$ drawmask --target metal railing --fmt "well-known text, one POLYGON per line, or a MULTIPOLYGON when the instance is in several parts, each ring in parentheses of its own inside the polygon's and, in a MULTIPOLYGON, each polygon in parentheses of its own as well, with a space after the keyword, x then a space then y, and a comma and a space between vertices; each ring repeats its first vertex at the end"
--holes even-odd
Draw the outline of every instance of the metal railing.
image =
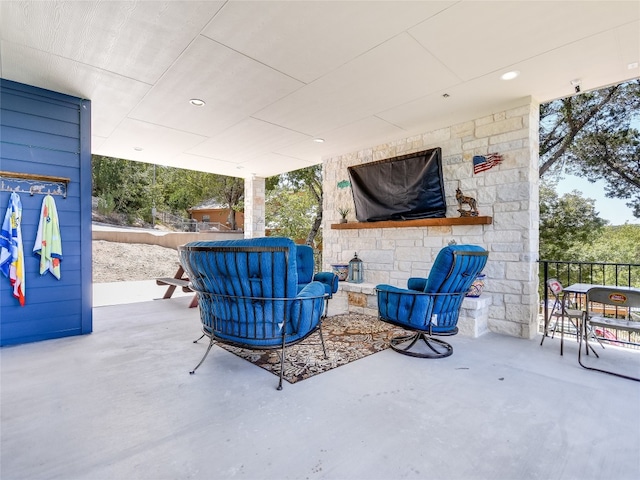
POLYGON ((543 312, 544 318, 548 318, 549 300, 549 290, 546 282, 551 278, 555 278, 565 287, 577 283, 585 283, 597 285, 608 285, 640 288, 640 264, 595 262, 560 261, 540 260, 540 277, 539 292, 542 299, 543 312))
POLYGON ((218 222, 200 222, 194 219, 188 219, 172 214, 165 212, 157 212, 157 218, 163 223, 170 226, 179 231, 190 232, 208 232, 213 231, 228 232, 232 231, 228 226, 218 222))

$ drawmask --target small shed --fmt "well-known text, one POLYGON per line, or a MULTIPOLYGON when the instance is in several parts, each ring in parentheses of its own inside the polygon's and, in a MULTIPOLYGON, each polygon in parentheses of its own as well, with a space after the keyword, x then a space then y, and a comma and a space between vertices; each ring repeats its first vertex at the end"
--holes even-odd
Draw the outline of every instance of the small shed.
MULTIPOLYGON (((214 227, 218 227, 233 229, 230 220, 231 209, 224 207, 212 200, 208 200, 187 210, 191 219, 196 221, 199 223, 209 223, 214 227)), ((236 225, 236 229, 242 229, 244 222, 244 213, 242 212, 236 211, 235 215, 236 225)))

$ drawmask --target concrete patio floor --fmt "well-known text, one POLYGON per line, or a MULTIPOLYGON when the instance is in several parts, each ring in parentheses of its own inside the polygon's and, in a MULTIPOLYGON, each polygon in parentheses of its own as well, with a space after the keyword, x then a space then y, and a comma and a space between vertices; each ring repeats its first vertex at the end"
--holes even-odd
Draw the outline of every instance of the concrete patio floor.
MULTIPOLYGON (((188 309, 189 296, 94 308, 94 334, 1 348, 1 479, 10 479, 384 479, 640 479, 640 384, 579 368, 575 341, 565 342, 565 355, 560 357, 558 338, 539 346, 540 339, 526 340, 491 334, 475 339, 452 337, 454 356, 437 360, 414 359, 387 350, 276 391, 277 377, 216 346, 195 376, 187 374, 205 351, 206 343, 192 344, 199 333, 198 309, 188 309)), ((640 354, 607 347, 598 363, 640 374, 640 354)))

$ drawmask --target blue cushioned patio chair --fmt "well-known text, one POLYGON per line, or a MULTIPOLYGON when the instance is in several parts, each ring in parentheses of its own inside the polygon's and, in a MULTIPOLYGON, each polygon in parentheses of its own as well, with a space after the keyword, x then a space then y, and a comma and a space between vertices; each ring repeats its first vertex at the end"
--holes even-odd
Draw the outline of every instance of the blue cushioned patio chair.
POLYGON ((325 356, 326 352, 321 330, 321 318, 326 298, 325 287, 321 282, 312 281, 298 289, 297 254, 296 245, 288 238, 269 237, 265 238, 207 242, 194 242, 179 247, 180 260, 191 282, 191 288, 197 292, 203 333, 210 338, 209 346, 200 362, 190 373, 194 372, 202 364, 215 343, 219 342, 243 348, 261 350, 278 349, 281 363, 278 391, 282 389, 285 352, 286 347, 302 341, 315 332, 319 332, 325 356))
POLYGON ((433 265, 428 278, 409 278, 407 290, 389 285, 376 285, 379 316, 381 320, 401 327, 414 333, 397 337, 391 340, 391 348, 402 354, 424 358, 439 358, 451 355, 454 351, 450 344, 433 336, 454 335, 458 332, 457 323, 462 302, 476 277, 486 265, 488 254, 482 247, 471 245, 452 245, 444 248, 439 252, 433 265), (425 343, 426 348, 418 343, 419 339, 425 343))

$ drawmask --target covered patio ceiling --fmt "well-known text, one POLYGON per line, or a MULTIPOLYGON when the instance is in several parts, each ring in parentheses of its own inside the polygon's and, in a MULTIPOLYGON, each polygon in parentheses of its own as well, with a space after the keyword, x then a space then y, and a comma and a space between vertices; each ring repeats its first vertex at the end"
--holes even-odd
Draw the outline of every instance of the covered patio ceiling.
POLYGON ((0 1, 0 74, 3 78, 84 98, 92 101, 92 153, 240 177, 266 177, 320 163, 323 156, 353 151, 499 111, 528 96, 542 102, 573 94, 578 79, 582 92, 640 77, 640 3, 636 1, 330 1, 228 1, 71 2, 0 1), (499 77, 507 71, 520 71, 518 78, 506 82, 499 77), (206 102, 202 107, 190 104, 192 98, 206 102))

